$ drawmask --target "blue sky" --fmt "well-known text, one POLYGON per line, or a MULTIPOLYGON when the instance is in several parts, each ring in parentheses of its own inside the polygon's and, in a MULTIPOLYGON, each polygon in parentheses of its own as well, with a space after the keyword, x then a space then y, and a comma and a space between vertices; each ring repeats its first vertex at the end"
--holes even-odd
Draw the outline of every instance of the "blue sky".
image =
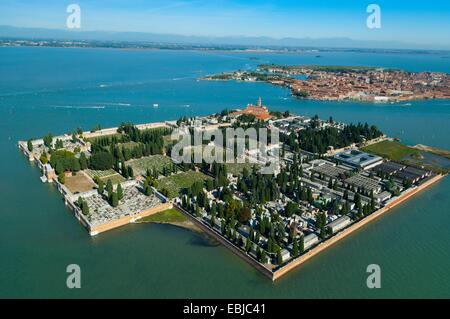
POLYGON ((450 45, 450 0, 429 0, 425 1, 409 0, 295 0, 145 0, 107 0, 97 1, 71 0, 67 1, 61 0, 0 0, 0 25, 64 29, 67 16, 66 7, 73 2, 79 4, 82 11, 82 30, 133 31, 190 35, 215 36, 257 36, 311 38, 347 37, 360 40, 399 41, 424 45, 450 45), (367 16, 366 7, 372 3, 378 4, 382 11, 382 29, 368 29, 366 25, 367 16))

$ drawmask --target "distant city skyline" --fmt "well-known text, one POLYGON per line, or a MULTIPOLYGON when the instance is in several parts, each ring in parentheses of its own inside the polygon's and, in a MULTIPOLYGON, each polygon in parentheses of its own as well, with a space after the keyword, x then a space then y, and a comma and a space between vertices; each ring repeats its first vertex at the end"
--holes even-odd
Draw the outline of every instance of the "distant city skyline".
POLYGON ((360 41, 391 42, 398 42, 400 46, 429 49, 442 48, 450 48, 450 1, 440 0, 433 1, 401 0, 396 1, 380 0, 358 1, 352 0, 305 0, 301 1, 281 0, 208 0, 155 0, 149 1, 139 0, 121 1, 117 0, 101 1, 70 1, 44 0, 39 2, 28 0, 5 0, 0 3, 0 25, 31 28, 65 29, 68 15, 66 9, 69 4, 75 3, 81 7, 81 31, 143 32, 157 34, 173 34, 187 36, 230 37, 229 36, 287 38, 349 38, 360 41), (382 26, 380 29, 369 29, 365 23, 369 14, 365 9, 372 3, 380 5, 382 26))

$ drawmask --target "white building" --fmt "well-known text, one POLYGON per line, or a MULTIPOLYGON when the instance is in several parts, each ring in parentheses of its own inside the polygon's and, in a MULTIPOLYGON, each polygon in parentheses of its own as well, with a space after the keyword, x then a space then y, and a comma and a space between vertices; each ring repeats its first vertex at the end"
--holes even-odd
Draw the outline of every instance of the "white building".
POLYGON ((351 220, 350 217, 346 216, 343 216, 333 221, 326 226, 329 227, 331 229, 332 233, 335 233, 344 228, 350 224, 351 224, 351 220))
POLYGON ((304 237, 304 250, 306 250, 310 248, 319 241, 319 239, 317 235, 313 233, 310 234, 304 237))

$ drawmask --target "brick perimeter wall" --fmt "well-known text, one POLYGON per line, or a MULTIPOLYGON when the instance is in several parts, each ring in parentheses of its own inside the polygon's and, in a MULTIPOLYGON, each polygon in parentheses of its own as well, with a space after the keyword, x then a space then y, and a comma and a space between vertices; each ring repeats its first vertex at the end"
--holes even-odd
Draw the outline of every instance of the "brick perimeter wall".
POLYGON ((126 216, 119 219, 108 222, 107 223, 92 227, 89 230, 91 235, 95 235, 112 229, 120 227, 145 217, 150 216, 159 212, 169 209, 173 208, 172 203, 168 202, 169 203, 164 203, 146 210, 134 215, 130 216, 126 216))

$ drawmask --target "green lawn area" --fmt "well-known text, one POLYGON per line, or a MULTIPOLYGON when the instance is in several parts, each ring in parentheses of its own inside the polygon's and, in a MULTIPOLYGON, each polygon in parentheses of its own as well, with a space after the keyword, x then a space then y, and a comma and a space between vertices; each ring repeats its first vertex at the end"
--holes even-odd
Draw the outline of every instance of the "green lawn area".
POLYGON ((92 179, 96 179, 94 178, 97 177, 106 184, 107 180, 110 179, 113 184, 117 184, 125 181, 125 178, 112 169, 104 171, 94 170, 87 169, 86 172, 92 179))
POLYGON ((172 161, 170 157, 162 155, 154 155, 152 156, 145 157, 138 159, 133 159, 126 162, 126 165, 130 165, 133 169, 135 175, 145 175, 147 168, 152 170, 157 169, 161 174, 164 167, 171 167, 172 161))
POLYGON ((158 180, 158 190, 165 188, 169 191, 169 197, 172 198, 177 197, 184 189, 188 188, 196 182, 199 181, 204 181, 208 179, 212 179, 212 178, 200 172, 190 171, 186 171, 188 172, 183 172, 163 178, 158 180))
POLYGON ((176 209, 169 209, 164 211, 163 211, 147 217, 143 218, 140 222, 148 222, 167 223, 180 223, 188 221, 188 218, 176 209))
POLYGON ((87 169, 86 172, 93 180, 95 177, 99 177, 101 179, 105 177, 112 176, 118 173, 112 169, 103 171, 99 170, 95 170, 87 169))
POLYGON ((111 180, 112 184, 115 185, 123 182, 127 180, 121 175, 117 173, 111 176, 100 178, 105 184, 106 184, 108 180, 111 180))
POLYGON ((406 146, 398 142, 394 141, 383 141, 381 142, 364 147, 362 150, 366 152, 371 153, 396 161, 400 161, 404 159, 413 155, 420 155, 420 151, 416 149, 406 146))

